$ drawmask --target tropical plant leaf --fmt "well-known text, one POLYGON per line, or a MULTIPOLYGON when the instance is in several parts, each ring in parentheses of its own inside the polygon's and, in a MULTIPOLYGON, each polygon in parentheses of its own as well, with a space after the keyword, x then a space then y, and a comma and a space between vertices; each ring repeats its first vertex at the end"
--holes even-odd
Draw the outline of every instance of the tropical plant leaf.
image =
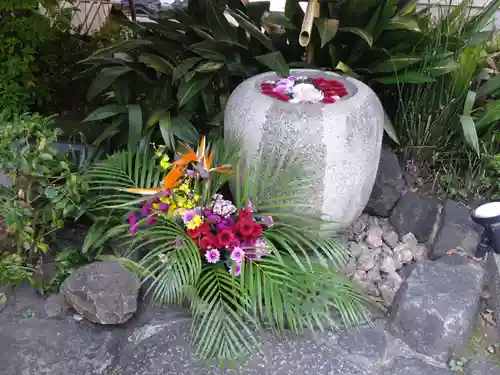
POLYGON ((418 57, 403 55, 397 55, 391 57, 387 60, 368 67, 369 71, 373 73, 385 73, 394 72, 410 66, 422 61, 422 57, 418 57))
POLYGON ((431 74, 435 77, 444 75, 450 73, 459 69, 459 65, 456 60, 452 59, 453 58, 449 58, 440 61, 436 64, 432 66, 431 74))
POLYGON ((188 118, 182 114, 179 114, 172 119, 171 126, 174 135, 180 139, 188 144, 196 144, 200 138, 200 135, 194 125, 190 122, 188 118))
POLYGON ((476 93, 478 97, 488 96, 489 95, 496 92, 500 89, 500 75, 495 75, 489 79, 481 86, 477 89, 476 93))
POLYGON ((205 41, 194 44, 190 48, 191 50, 202 57, 209 60, 226 61, 226 56, 219 51, 219 45, 214 41, 205 41))
POLYGON ((216 71, 222 68, 225 64, 222 62, 213 61, 209 61, 199 65, 199 66, 195 68, 195 71, 201 73, 207 73, 216 71))
POLYGON ((473 119, 469 116, 464 115, 460 116, 460 120, 465 141, 476 153, 478 156, 480 153, 478 136, 476 130, 476 126, 473 119))
POLYGON ((420 32, 420 29, 417 20, 413 17, 404 17, 396 16, 390 20, 390 23, 387 29, 404 29, 406 30, 420 32))
POLYGON ((141 106, 138 104, 131 104, 127 106, 128 108, 129 131, 128 138, 128 146, 131 151, 134 152, 137 150, 142 133, 143 119, 141 106))
POLYGON ((172 125, 171 116, 169 112, 166 112, 159 120, 159 124, 160 132, 164 141, 164 142, 168 149, 173 150, 175 149, 175 140, 174 135, 172 129, 172 125))
POLYGON ((381 83, 386 84, 392 84, 413 83, 423 83, 434 82, 435 80, 434 78, 417 71, 410 71, 399 75, 377 78, 375 80, 381 83))
POLYGON ((384 112, 384 130, 386 133, 391 139, 393 141, 398 145, 400 145, 400 142, 395 129, 392 123, 392 122, 385 111, 384 112))
POLYGON ((187 102, 197 94, 210 83, 212 79, 212 74, 207 76, 199 76, 198 78, 189 80, 190 81, 183 80, 180 84, 178 88, 177 95, 178 106, 179 108, 186 104, 187 102))
POLYGON ((83 62, 87 60, 92 59, 98 57, 111 56, 115 53, 120 52, 125 52, 136 49, 138 47, 152 44, 152 42, 148 40, 144 39, 130 39, 132 40, 127 40, 99 50, 93 53, 89 58, 82 61, 83 62))
POLYGON ((371 47, 373 44, 373 39, 372 35, 365 30, 355 27, 341 27, 337 30, 340 32, 348 32, 356 35, 360 37, 371 47))
POLYGON ((235 28, 231 25, 227 19, 224 14, 224 8, 218 6, 215 1, 209 1, 206 6, 207 14, 207 20, 210 30, 216 39, 221 40, 234 40, 236 35, 235 28))
POLYGON ((121 113, 126 113, 127 107, 115 104, 109 104, 98 108, 89 114, 82 122, 94 121, 98 121, 109 118, 121 113))
POLYGON ((287 77, 289 74, 289 68, 281 52, 277 51, 273 52, 267 54, 255 57, 255 59, 275 72, 282 77, 287 77))
POLYGON ((232 16, 238 23, 241 27, 247 31, 250 35, 256 39, 269 50, 274 51, 274 48, 271 39, 266 36, 262 31, 249 20, 246 17, 241 11, 237 10, 236 11, 229 8, 227 10, 228 14, 232 16))
POLYGON ((181 78, 191 70, 201 59, 202 58, 196 57, 192 57, 184 60, 175 67, 173 74, 173 80, 175 81, 181 78))
POLYGON ((158 55, 150 54, 143 54, 138 57, 138 61, 139 61, 145 64, 149 67, 157 71, 167 75, 171 75, 173 73, 174 69, 173 65, 168 61, 158 55))
POLYGON ((477 130, 481 130, 491 124, 500 120, 500 100, 496 100, 489 103, 485 106, 484 112, 481 117, 478 118, 475 123, 477 130))
POLYGON ((107 67, 103 68, 99 74, 94 78, 90 87, 87 94, 87 101, 90 101, 107 89, 121 76, 133 70, 126 66, 114 66, 112 67, 107 67))
POLYGON ((338 30, 339 21, 334 19, 320 18, 316 18, 314 22, 320 34, 321 48, 322 48, 333 38, 334 38, 338 30))

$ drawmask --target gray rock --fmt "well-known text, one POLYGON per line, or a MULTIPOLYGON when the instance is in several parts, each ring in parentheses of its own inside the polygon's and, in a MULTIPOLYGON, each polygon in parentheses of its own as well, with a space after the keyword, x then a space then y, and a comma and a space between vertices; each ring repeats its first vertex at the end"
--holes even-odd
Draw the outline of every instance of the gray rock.
POLYGON ((138 277, 119 265, 117 262, 106 261, 104 262, 95 262, 82 267, 73 272, 65 281, 62 286, 60 291, 70 306, 87 319, 93 322, 103 324, 120 324, 125 322, 130 319, 137 309, 137 300, 140 283, 138 277))
POLYGON ((414 234, 410 232, 402 236, 401 240, 404 244, 408 245, 409 248, 412 248, 418 246, 418 241, 414 234))
POLYGON ((349 245, 349 249, 350 253, 353 257, 357 258, 365 251, 366 247, 367 246, 354 242, 350 242, 349 245))
POLYGON ((426 259, 427 252, 427 248, 424 244, 420 244, 416 246, 411 248, 412 255, 415 261, 420 262, 426 259))
POLYGON ((464 375, 500 375, 500 367, 488 362, 482 361, 473 360, 468 363, 464 369, 464 375))
POLYGON ((384 361, 386 356, 388 345, 388 341, 387 336, 382 327, 383 326, 374 326, 355 328, 342 332, 339 336, 338 342, 340 346, 350 354, 356 356, 360 356, 369 360, 374 363, 379 363, 384 361))
POLYGON ((380 259, 380 266, 379 266, 381 271, 387 273, 392 273, 397 271, 395 262, 393 258, 386 254, 384 254, 380 259))
POLYGON ((69 305, 66 302, 63 296, 60 294, 55 293, 48 296, 45 302, 45 312, 48 318, 63 317, 69 309, 69 305))
POLYGON ((383 244, 382 238, 383 232, 382 228, 378 227, 373 227, 368 229, 367 234, 365 239, 365 243, 369 246, 368 247, 372 249, 381 247, 383 244))
POLYGON ((374 215, 385 217, 389 216, 389 214, 402 194, 405 186, 403 178, 402 170, 397 157, 392 150, 385 147, 382 150, 376 180, 368 202, 365 208, 365 212, 374 215))
POLYGON ((480 238, 482 231, 481 227, 473 222, 470 217, 470 209, 452 200, 447 200, 444 206, 442 217, 442 222, 433 245, 430 250, 429 258, 436 259, 446 254, 448 250, 459 248, 463 249, 471 255, 473 255, 480 238))
POLYGON ((375 260, 373 256, 370 252, 363 252, 359 258, 358 257, 357 265, 357 269, 359 270, 368 271, 372 269, 375 265, 375 260))
POLYGON ((443 368, 436 367, 427 363, 420 359, 414 358, 408 358, 398 357, 394 359, 392 364, 382 372, 382 375, 456 375, 453 371, 443 368))
POLYGON ((426 242, 432 233, 433 227, 437 217, 439 204, 437 199, 423 196, 414 192, 406 192, 400 199, 392 211, 390 217, 390 222, 401 236, 403 236, 408 233, 413 233, 419 242, 426 242))
POLYGON ((0 375, 43 375, 47 374, 74 375, 107 375, 110 367, 116 356, 119 346, 119 339, 116 332, 107 332, 98 327, 87 326, 61 320, 42 320, 34 318, 4 321, 0 328, 0 375))
POLYGON ((479 293, 482 285, 484 273, 481 267, 472 264, 451 266, 444 263, 428 261, 417 265, 403 283, 396 296, 391 313, 391 327, 395 334, 416 351, 442 361, 447 361, 455 350, 459 350, 465 345, 474 325, 480 297, 479 293))
MULTIPOLYGON (((487 300, 488 307, 494 311, 496 322, 500 322, 500 254, 489 252, 486 257, 485 265, 487 273, 487 286, 492 296, 487 300)), ((497 324, 497 333, 500 338, 500 324, 497 324)))
POLYGON ((386 244, 392 249, 396 247, 397 246, 399 241, 399 237, 398 233, 394 230, 388 230, 383 233, 383 239, 386 244))

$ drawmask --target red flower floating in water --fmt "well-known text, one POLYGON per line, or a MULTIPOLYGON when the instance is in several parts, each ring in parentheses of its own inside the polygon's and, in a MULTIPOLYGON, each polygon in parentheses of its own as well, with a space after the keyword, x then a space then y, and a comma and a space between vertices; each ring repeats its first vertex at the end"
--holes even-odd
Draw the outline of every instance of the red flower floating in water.
POLYGON ((329 80, 322 77, 312 78, 292 76, 274 81, 264 81, 260 83, 261 92, 266 95, 271 96, 277 99, 294 103, 305 102, 314 103, 318 102, 329 103, 333 103, 339 99, 348 95, 348 93, 343 83, 336 80, 329 80))

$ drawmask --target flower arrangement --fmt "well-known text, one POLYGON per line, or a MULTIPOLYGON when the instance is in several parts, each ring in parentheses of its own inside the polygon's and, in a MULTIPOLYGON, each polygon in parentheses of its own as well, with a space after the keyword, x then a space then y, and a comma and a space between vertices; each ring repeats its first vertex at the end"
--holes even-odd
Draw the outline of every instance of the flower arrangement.
POLYGON ((347 254, 335 238, 320 231, 326 225, 300 205, 301 196, 292 194, 281 197, 268 196, 262 192, 278 183, 288 183, 282 171, 291 170, 290 184, 307 187, 308 183, 297 177, 292 164, 288 169, 282 156, 266 155, 268 163, 264 169, 248 165, 240 166, 237 148, 222 142, 211 148, 203 137, 196 152, 186 145, 181 146, 187 150, 172 161, 162 149, 156 149, 156 156, 120 152, 97 164, 90 170, 88 178, 104 194, 98 204, 106 213, 106 220, 99 224, 98 238, 112 238, 121 233, 129 239, 129 250, 117 259, 140 273, 154 299, 163 304, 181 304, 187 300, 192 314, 192 340, 196 355, 203 360, 237 363, 259 345, 260 330, 271 328, 277 334, 289 329, 298 333, 304 329, 335 327, 337 323, 352 324, 366 321, 368 299, 348 278, 338 271, 347 260, 347 254), (221 189, 232 176, 235 182, 233 197, 221 195, 221 189), (132 254, 141 258, 136 263, 130 260, 132 254), (331 317, 335 311, 340 319, 331 317), (134 187, 126 186, 132 181, 134 187), (127 223, 122 222, 125 214, 127 223))
POLYGON ((312 78, 301 76, 290 76, 276 80, 267 80, 261 82, 260 87, 262 93, 280 100, 292 103, 302 103, 300 102, 316 103, 320 102, 327 103, 333 103, 343 97, 349 95, 344 84, 336 80, 328 80, 322 77, 312 78))

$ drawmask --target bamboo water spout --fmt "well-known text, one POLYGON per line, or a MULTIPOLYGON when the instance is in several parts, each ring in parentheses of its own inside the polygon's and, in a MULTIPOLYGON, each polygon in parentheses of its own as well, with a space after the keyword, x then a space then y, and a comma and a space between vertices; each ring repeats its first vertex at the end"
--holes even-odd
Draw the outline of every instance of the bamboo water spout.
POLYGON ((299 35, 299 44, 303 47, 307 47, 310 42, 313 24, 315 18, 319 17, 320 7, 319 0, 308 0, 308 3, 304 17, 300 34, 299 35))

